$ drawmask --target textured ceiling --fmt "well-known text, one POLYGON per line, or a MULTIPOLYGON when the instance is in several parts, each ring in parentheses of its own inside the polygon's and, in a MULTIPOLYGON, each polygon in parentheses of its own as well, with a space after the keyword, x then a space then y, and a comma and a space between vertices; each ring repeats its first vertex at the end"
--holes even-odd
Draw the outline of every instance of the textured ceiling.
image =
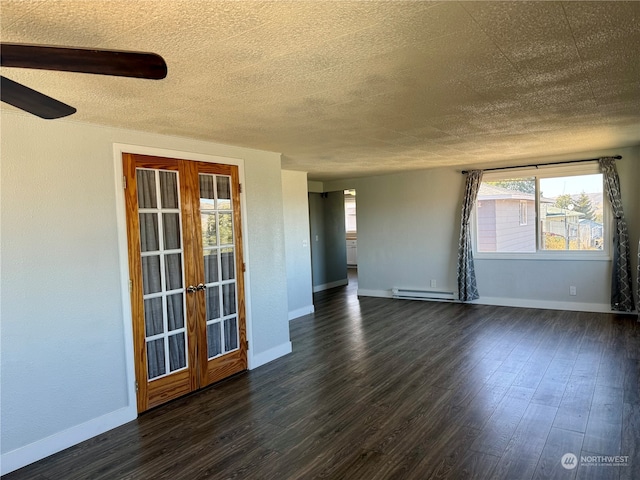
POLYGON ((4 68, 2 74, 76 107, 78 111, 70 120, 183 136, 283 153, 283 168, 308 171, 310 179, 323 180, 450 165, 473 166, 533 157, 640 144, 640 2, 495 2, 341 1, 61 0, 0 0, 1 41, 158 52, 165 58, 170 72, 165 80, 156 81, 4 68))

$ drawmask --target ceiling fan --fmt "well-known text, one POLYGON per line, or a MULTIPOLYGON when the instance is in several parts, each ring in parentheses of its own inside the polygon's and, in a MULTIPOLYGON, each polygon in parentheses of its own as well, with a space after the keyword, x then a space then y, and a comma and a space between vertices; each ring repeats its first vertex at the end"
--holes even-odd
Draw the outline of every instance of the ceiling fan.
MULTIPOLYGON (((79 48, 8 43, 0 43, 0 66, 5 67, 13 67, 86 73, 149 79, 161 79, 167 76, 167 67, 163 58, 155 53, 79 48)), ((55 119, 70 115, 76 112, 75 108, 5 77, 0 75, 0 100, 13 106, 45 119, 55 119)))

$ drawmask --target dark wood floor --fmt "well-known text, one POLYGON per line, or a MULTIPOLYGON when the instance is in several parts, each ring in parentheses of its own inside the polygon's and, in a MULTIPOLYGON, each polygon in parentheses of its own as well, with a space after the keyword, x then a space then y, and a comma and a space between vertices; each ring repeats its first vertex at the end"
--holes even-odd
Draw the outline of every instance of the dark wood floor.
POLYGON ((367 298, 357 299, 354 285, 316 294, 316 313, 290 322, 293 354, 142 415, 139 419, 4 477, 8 479, 197 479, 202 478, 277 479, 320 478, 343 479, 464 479, 469 478, 540 479, 640 479, 640 327, 635 317, 597 314, 367 298), (585 465, 580 456, 628 455, 627 465, 585 465), (564 453, 576 454, 579 466, 571 471, 562 467, 560 460, 564 453))

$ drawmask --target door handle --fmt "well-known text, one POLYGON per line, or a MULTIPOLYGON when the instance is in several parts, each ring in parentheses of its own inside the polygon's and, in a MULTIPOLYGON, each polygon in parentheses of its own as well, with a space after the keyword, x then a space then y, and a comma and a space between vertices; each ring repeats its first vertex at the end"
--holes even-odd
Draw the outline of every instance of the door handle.
POLYGON ((208 287, 202 283, 201 283, 196 286, 191 285, 185 290, 189 293, 194 293, 198 291, 202 291, 206 289, 208 287))

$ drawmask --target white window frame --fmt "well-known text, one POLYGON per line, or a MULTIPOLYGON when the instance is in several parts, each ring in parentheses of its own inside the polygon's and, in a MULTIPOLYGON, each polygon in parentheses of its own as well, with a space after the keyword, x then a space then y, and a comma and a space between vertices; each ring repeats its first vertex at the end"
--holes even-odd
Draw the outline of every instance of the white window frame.
POLYGON ((353 237, 357 236, 357 205, 355 196, 347 196, 345 193, 345 231, 348 236, 353 236, 353 237), (355 229, 350 229, 348 224, 350 223, 348 219, 349 215, 353 215, 356 223, 355 229), (349 204, 353 204, 354 213, 352 214, 348 213, 349 208, 349 204))
POLYGON ((541 238, 541 233, 538 219, 540 210, 540 180, 546 178, 555 178, 565 176, 574 176, 596 174, 602 174, 597 163, 563 165, 534 168, 517 168, 493 172, 485 172, 481 181, 495 181, 516 178, 535 178, 536 189, 535 194, 535 212, 528 212, 528 221, 531 221, 532 213, 535 220, 536 234, 536 252, 478 252, 478 225, 475 205, 472 213, 473 251, 474 257, 480 260, 489 259, 503 260, 507 259, 522 260, 566 260, 611 261, 611 239, 613 226, 611 208, 608 197, 603 184, 603 249, 595 251, 557 250, 540 250, 541 238))

